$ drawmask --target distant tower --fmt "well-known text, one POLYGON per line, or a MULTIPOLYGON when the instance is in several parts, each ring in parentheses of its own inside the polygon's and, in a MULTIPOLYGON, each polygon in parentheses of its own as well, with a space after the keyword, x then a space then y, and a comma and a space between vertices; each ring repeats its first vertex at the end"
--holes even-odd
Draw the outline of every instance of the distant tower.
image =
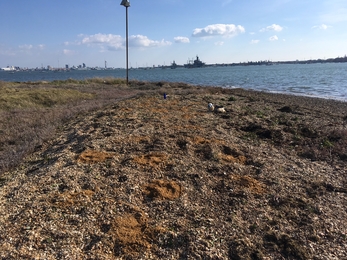
POLYGON ((86 68, 86 66, 84 62, 83 64, 83 68, 86 68))
POLYGON ((105 69, 107 69, 107 61, 105 61, 105 69))

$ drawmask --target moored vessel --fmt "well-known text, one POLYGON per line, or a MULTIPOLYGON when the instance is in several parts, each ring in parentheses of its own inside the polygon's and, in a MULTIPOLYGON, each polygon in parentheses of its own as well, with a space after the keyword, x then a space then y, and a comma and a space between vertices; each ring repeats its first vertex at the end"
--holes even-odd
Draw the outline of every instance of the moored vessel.
POLYGON ((205 63, 200 60, 198 56, 199 55, 197 55, 195 60, 188 60, 188 63, 183 65, 185 66, 183 67, 188 68, 197 68, 204 67, 205 65, 205 63))

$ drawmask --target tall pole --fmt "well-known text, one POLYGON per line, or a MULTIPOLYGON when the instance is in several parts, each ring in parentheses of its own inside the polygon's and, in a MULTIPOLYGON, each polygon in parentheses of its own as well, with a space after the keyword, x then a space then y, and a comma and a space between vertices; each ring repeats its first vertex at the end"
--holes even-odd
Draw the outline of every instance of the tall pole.
POLYGON ((128 85, 129 80, 128 77, 128 6, 126 6, 126 84, 128 85))
POLYGON ((122 0, 121 5, 124 5, 122 6, 126 7, 126 82, 127 86, 129 82, 128 75, 128 69, 129 71, 128 64, 128 8, 130 5, 130 4, 129 0, 122 0))

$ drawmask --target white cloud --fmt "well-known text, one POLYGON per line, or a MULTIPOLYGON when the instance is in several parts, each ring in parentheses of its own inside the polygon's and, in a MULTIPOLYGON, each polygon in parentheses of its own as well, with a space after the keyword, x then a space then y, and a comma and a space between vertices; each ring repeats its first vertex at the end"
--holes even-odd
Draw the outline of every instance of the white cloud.
POLYGON ((190 43, 190 42, 189 38, 180 36, 176 37, 174 37, 174 41, 177 43, 190 43))
POLYGON ((134 35, 129 37, 129 45, 136 47, 158 47, 170 45, 172 44, 171 42, 163 40, 159 41, 150 40, 147 36, 139 35, 134 35))
POLYGON ((282 28, 281 26, 276 24, 273 24, 271 25, 261 29, 260 32, 273 31, 279 32, 283 30, 283 26, 282 28))
POLYGON ((33 45, 29 45, 25 44, 24 45, 20 45, 19 48, 19 49, 24 50, 29 50, 33 49, 33 45))
POLYGON ((223 41, 219 41, 214 43, 216 46, 220 46, 224 45, 224 42, 223 41))
POLYGON ((106 46, 110 49, 115 50, 122 49, 124 41, 120 35, 104 34, 99 34, 101 33, 98 34, 86 36, 82 36, 84 37, 81 42, 82 44, 91 45, 98 45, 103 47, 106 46))
MULTIPOLYGON (((102 34, 97 34, 88 36, 82 35, 83 39, 82 39, 81 43, 86 45, 91 46, 95 45, 100 47, 104 51, 106 47, 109 50, 117 50, 124 49, 125 45, 125 39, 118 35, 106 34, 102 34)), ((136 47, 155 47, 162 46, 171 45, 171 42, 163 40, 159 41, 151 40, 147 36, 139 35, 133 35, 129 37, 129 46, 136 47)))
POLYGON ((17 49, 14 49, 14 50, 17 54, 18 52, 21 53, 31 54, 36 53, 39 51, 44 49, 45 45, 41 44, 39 45, 25 44, 23 45, 19 45, 17 49))
POLYGON ((227 24, 212 24, 214 25, 209 25, 204 28, 198 28, 194 29, 192 36, 197 37, 221 36, 232 37, 237 35, 240 33, 244 33, 245 31, 244 27, 240 26, 241 25, 227 24))
POLYGON ((331 26, 324 25, 326 24, 322 24, 318 26, 313 26, 312 29, 315 29, 326 30, 331 26))
POLYGON ((253 40, 252 39, 251 44, 258 44, 260 40, 253 40))
POLYGON ((278 38, 275 34, 273 37, 272 35, 269 39, 269 41, 277 41, 278 39, 278 38))

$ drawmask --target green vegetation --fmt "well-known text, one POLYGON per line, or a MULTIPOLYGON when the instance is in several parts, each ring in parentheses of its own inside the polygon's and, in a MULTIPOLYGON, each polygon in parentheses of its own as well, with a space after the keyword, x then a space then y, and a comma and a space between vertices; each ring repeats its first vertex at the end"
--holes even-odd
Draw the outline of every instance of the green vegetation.
POLYGON ((23 108, 34 108, 51 107, 57 105, 61 105, 69 103, 74 101, 86 99, 91 99, 95 96, 90 93, 84 93, 77 90, 70 89, 48 88, 20 88, 2 87, 0 90, 0 110, 8 110, 16 108, 20 109, 23 108))
POLYGON ((46 82, 45 81, 20 83, 18 82, 8 82, 0 81, 0 177, 3 172, 16 165, 27 155, 33 151, 44 142, 52 138, 58 128, 70 119, 87 112, 104 107, 124 98, 130 97, 139 92, 139 89, 127 87, 124 79, 108 78, 94 78, 96 79, 78 80, 73 80, 46 82))
POLYGON ((231 102, 233 101, 236 101, 237 100, 236 97, 232 96, 227 100, 231 102))
POLYGON ((52 84, 57 85, 64 85, 68 84, 73 85, 73 84, 77 85, 94 84, 102 84, 111 85, 124 84, 127 82, 123 79, 109 77, 107 78, 94 78, 82 80, 71 79, 65 80, 56 80, 52 82, 52 84))

